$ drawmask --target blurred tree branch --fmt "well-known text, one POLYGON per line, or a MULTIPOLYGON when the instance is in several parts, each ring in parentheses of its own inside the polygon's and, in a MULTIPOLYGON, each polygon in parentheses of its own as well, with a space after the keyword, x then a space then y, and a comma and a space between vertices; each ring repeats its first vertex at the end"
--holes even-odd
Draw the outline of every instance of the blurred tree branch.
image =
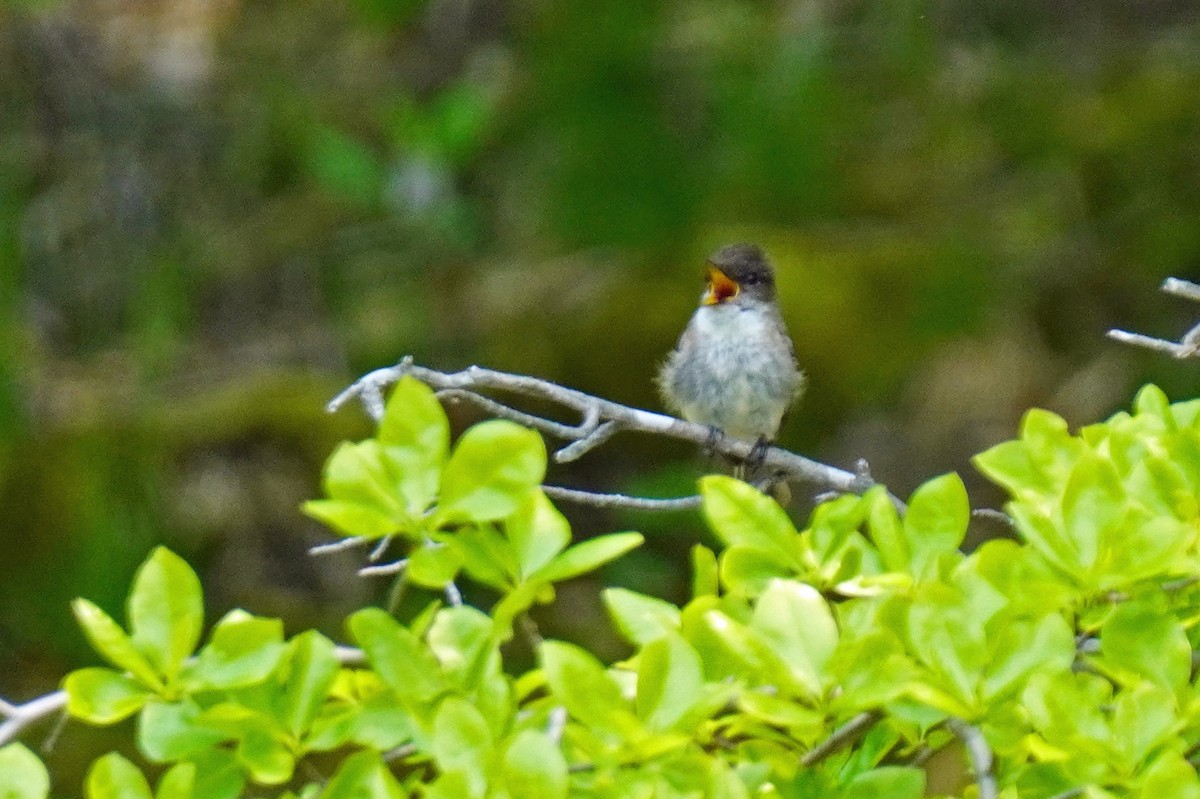
MULTIPOLYGON (((1200 323, 1197 323, 1186 332, 1178 342, 1117 329, 1108 330, 1108 337, 1119 342, 1144 347, 1171 354, 1174 358, 1183 359, 1194 357, 1200 354, 1200 323)), ((1200 303, 1200 285, 1187 281, 1172 277, 1166 279, 1160 288, 1164 292, 1200 303)))

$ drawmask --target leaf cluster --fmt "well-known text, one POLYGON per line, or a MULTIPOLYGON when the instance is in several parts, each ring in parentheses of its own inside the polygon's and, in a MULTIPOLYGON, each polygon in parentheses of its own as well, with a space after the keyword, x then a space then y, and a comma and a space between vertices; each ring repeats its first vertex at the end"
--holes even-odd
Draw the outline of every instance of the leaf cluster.
MULTIPOLYGON (((571 545, 567 524, 539 488, 546 457, 539 438, 508 422, 486 422, 465 432, 452 449, 446 420, 428 388, 409 380, 398 386, 376 438, 338 448, 325 468, 326 497, 306 507, 344 535, 395 536, 408 548, 408 579, 436 589, 459 577, 491 586, 500 596, 490 609, 434 603, 404 622, 375 607, 356 611, 345 624, 353 652, 312 631, 287 638, 280 622, 235 610, 215 624, 204 643, 200 584, 186 563, 165 549, 155 550, 133 581, 126 629, 85 599, 74 605, 80 624, 109 667, 76 670, 64 682, 72 717, 107 725, 136 714, 137 749, 164 770, 154 792, 138 767, 115 753, 95 761, 85 786, 88 799, 264 796, 495 799, 578 797, 918 799, 927 793, 924 763, 935 753, 957 747, 956 730, 978 729, 994 757, 990 772, 1002 797, 1200 797, 1200 782, 1191 761, 1200 745, 1200 697, 1192 664, 1200 595, 1200 401, 1171 405, 1156 387, 1143 389, 1130 412, 1072 434, 1061 418, 1031 410, 1016 438, 976 456, 976 467, 1008 491, 1016 540, 990 540, 968 555, 960 549, 972 513, 962 481, 951 473, 922 484, 901 513, 881 488, 821 504, 801 530, 773 500, 731 477, 702 478, 703 515, 721 546, 693 548, 693 596, 682 606, 616 586, 603 591, 604 604, 631 654, 609 665, 576 643, 537 640, 535 667, 522 671, 504 659, 515 619, 539 601, 553 601, 555 583, 596 567, 639 543, 635 533, 571 545), (826 744, 849 721, 872 721, 837 748, 826 744)), ((48 783, 36 757, 16 743, 0 751, 0 772, 30 775, 16 790, 0 780, 0 796, 45 797, 48 783)))

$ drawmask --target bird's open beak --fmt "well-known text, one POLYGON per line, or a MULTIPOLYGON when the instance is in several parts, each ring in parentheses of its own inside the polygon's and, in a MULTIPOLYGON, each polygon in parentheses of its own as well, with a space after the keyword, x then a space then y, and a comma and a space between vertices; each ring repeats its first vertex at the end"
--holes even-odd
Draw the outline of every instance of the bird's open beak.
POLYGON ((725 302, 737 296, 740 290, 738 283, 731 279, 715 266, 709 265, 707 269, 708 289, 702 300, 702 305, 713 305, 725 302))

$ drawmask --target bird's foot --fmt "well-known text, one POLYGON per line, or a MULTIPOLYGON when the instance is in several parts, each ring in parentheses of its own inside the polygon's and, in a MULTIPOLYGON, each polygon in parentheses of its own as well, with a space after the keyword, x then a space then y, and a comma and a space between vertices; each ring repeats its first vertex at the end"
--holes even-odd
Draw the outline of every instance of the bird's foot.
POLYGON ((708 428, 708 435, 702 449, 702 453, 705 458, 711 460, 716 456, 718 446, 724 435, 723 431, 715 425, 710 425, 708 428))

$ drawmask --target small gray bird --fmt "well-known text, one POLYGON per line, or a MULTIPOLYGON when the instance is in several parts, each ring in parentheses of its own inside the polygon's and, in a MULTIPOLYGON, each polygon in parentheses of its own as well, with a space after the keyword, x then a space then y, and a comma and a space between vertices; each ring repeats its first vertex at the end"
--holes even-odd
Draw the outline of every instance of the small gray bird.
POLYGON ((761 447, 775 438, 784 415, 802 391, 803 377, 796 363, 792 345, 778 307, 773 269, 758 245, 733 243, 718 250, 708 258, 707 285, 699 306, 661 370, 658 382, 667 405, 687 420, 721 429, 730 437, 757 441, 761 447))

